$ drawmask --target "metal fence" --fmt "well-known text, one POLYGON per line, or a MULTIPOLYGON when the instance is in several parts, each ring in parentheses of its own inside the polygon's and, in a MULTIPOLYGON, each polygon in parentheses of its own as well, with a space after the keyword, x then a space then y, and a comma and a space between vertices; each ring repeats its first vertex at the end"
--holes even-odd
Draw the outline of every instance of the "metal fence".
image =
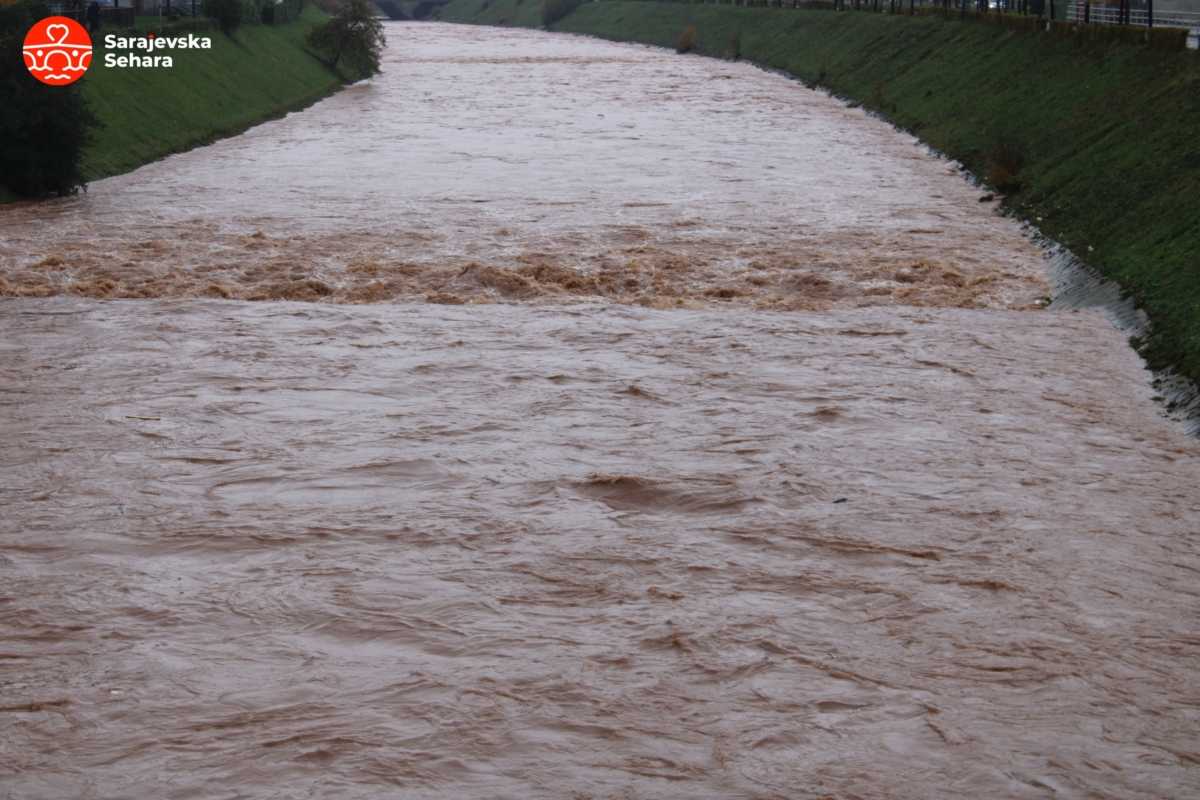
POLYGON ((1077 0, 1072 0, 1067 4, 1066 19, 1071 22, 1098 24, 1148 26, 1188 28, 1190 32, 1189 47, 1195 48, 1200 34, 1200 11, 1194 11, 1151 9, 1147 7, 1122 9, 1118 6, 1094 4, 1077 0))
POLYGON ((1171 49, 1183 46, 1196 50, 1200 39, 1200 11, 1155 9, 1151 0, 980 0, 667 0, 668 2, 703 3, 749 7, 765 7, 843 11, 861 11, 896 14, 937 14, 949 17, 987 19, 1024 30, 1050 30, 1073 29, 1084 32, 1091 25, 1120 27, 1119 38, 1128 41, 1158 42, 1155 46, 1171 49))
MULTIPOLYGON (((131 27, 134 21, 135 9, 130 5, 115 7, 111 3, 100 6, 100 23, 102 27, 131 27)), ((90 0, 86 2, 60 2, 48 4, 48 8, 52 14, 71 18, 84 25, 88 24, 86 10, 90 0)))

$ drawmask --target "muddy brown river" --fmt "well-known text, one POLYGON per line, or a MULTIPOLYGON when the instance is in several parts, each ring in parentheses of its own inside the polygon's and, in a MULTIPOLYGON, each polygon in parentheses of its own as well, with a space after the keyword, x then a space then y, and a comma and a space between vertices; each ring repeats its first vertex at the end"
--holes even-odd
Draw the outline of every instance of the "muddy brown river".
POLYGON ((146 798, 622 798, 1183 798, 1200 794, 1200 445, 1162 415, 1141 362, 1099 313, 1046 310, 1046 256, 949 164, 863 112, 754 67, 563 35, 439 24, 391 25, 383 76, 245 134, 95 184, 79 198, 0 209, 0 797, 27 800, 146 798))

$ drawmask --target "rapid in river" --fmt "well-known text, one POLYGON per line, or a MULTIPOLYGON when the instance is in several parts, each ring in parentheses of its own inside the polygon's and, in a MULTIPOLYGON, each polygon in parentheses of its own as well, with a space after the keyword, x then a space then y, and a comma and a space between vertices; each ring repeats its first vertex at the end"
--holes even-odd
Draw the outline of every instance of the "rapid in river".
POLYGON ((1099 313, 1047 310, 1046 255, 950 164, 863 111, 752 66, 541 32, 424 23, 391 25, 383 75, 239 136, 102 181, 74 199, 0 207, 0 797, 30 800, 145 798, 1174 798, 1200 794, 1200 445, 1162 415, 1140 360, 1099 313))

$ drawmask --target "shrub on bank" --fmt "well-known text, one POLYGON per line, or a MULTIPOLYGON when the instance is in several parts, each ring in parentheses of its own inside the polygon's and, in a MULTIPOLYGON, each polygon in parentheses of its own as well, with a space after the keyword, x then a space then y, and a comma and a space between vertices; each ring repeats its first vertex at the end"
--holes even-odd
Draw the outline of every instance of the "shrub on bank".
POLYGON ((740 60, 742 53, 742 47, 741 32, 738 28, 730 37, 729 46, 726 55, 730 60, 736 61, 740 60))
POLYGON ((1019 174, 1025 163, 1024 148, 1012 141, 1002 140, 993 146, 987 155, 987 166, 986 179, 989 184, 1002 193, 1011 194, 1020 190, 1022 185, 1019 174))
POLYGON ((581 3, 581 0, 544 0, 541 11, 542 24, 547 27, 560 20, 577 9, 581 3))
POLYGON ((681 33, 678 38, 676 44, 676 52, 682 54, 690 52, 696 47, 697 39, 697 31, 695 25, 688 25, 681 33))
POLYGON ((308 36, 308 44, 323 56, 323 60, 335 71, 342 66, 348 68, 352 80, 366 78, 379 73, 382 51, 386 41, 382 25, 376 16, 373 6, 366 0, 345 0, 331 19, 314 29, 308 36))
POLYGON ((13 5, 0 5, 0 151, 0 183, 12 193, 26 197, 73 194, 84 184, 81 166, 82 153, 97 123, 87 107, 78 84, 62 87, 49 87, 36 80, 26 69, 22 49, 25 34, 35 22, 52 14, 42 2, 21 2, 13 5))

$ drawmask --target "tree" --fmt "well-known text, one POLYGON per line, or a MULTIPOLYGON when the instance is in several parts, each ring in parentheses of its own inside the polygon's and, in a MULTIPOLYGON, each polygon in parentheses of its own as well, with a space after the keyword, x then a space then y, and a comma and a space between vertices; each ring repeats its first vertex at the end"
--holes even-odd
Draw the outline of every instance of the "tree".
POLYGON ((242 0, 203 0, 202 8, 204 15, 216 21, 220 29, 225 35, 231 36, 242 23, 242 0))
POLYGON ((28 197, 74 194, 85 182, 81 168, 82 152, 98 122, 85 103, 78 83, 60 87, 46 86, 35 79, 26 68, 22 51, 25 34, 34 23, 52 13, 42 2, 20 2, 13 5, 0 5, 0 160, 0 183, 13 193, 28 197))
POLYGON ((382 25, 376 16, 373 6, 366 0, 344 0, 333 17, 313 30, 308 37, 308 44, 325 57, 321 59, 335 70, 342 64, 348 68, 354 78, 365 78, 379 73, 382 50, 386 42, 382 25))

